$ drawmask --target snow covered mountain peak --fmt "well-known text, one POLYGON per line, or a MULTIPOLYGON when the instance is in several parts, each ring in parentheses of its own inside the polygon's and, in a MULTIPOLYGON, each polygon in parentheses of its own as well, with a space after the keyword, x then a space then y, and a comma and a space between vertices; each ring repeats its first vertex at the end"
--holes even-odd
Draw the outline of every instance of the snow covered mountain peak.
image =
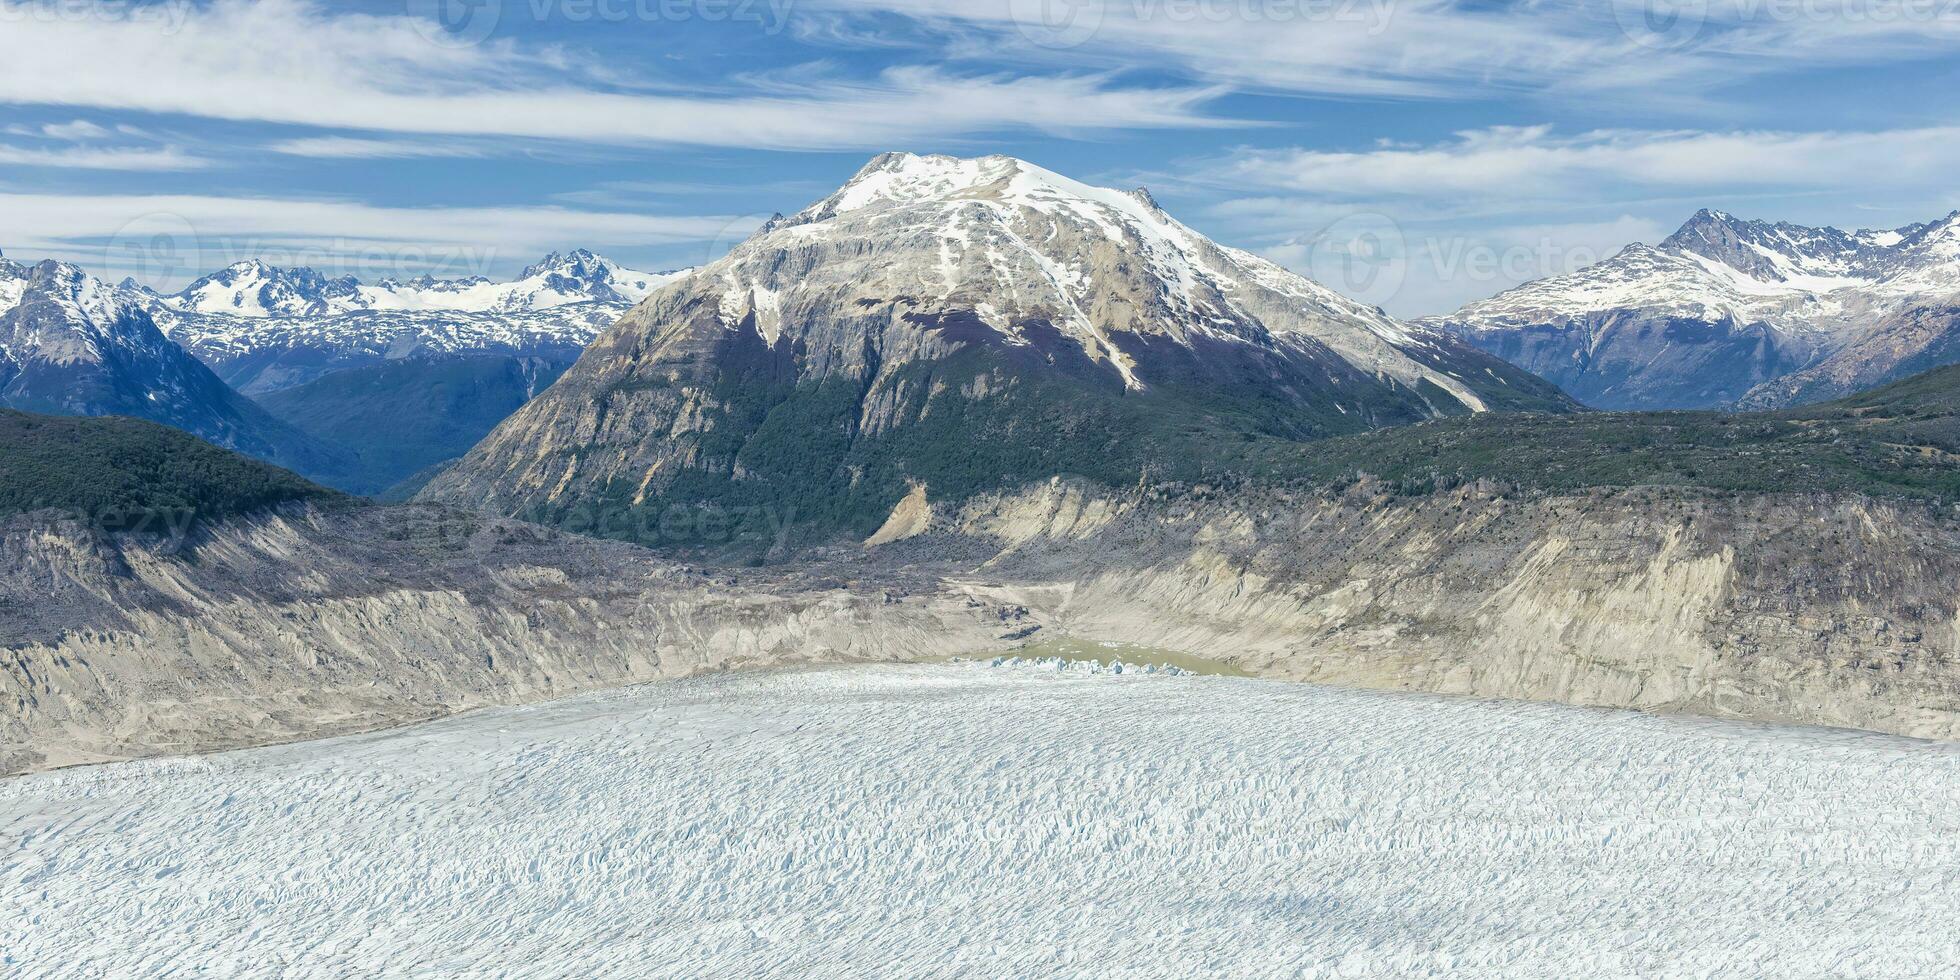
POLYGON ((542 309, 585 302, 632 304, 674 277, 675 273, 643 273, 628 269, 582 248, 566 254, 554 253, 527 268, 518 280, 501 284, 479 276, 443 280, 426 275, 410 280, 386 279, 368 286, 351 276, 330 279, 309 268, 279 268, 257 260, 244 260, 196 281, 180 293, 161 298, 162 304, 180 313, 215 314, 256 319, 330 316, 359 311, 454 311, 484 313, 542 309))
POLYGON ((1960 214, 1894 229, 1854 231, 1743 219, 1705 208, 1656 246, 1637 244, 1577 272, 1529 282, 1430 322, 1551 379, 1598 407, 1629 408, 1777 404, 1856 391, 1855 378, 1884 378, 1890 371, 1935 365, 1946 342, 1938 327, 1960 298, 1960 214), (1782 377, 1814 372, 1826 363, 1835 376, 1802 389, 1776 384, 1782 377))
POLYGON ((330 279, 310 268, 279 268, 254 259, 236 262, 222 270, 194 281, 185 289, 169 298, 171 305, 181 310, 251 317, 322 315, 362 307, 359 281, 351 276, 330 279))
POLYGON ((563 253, 553 250, 538 262, 526 267, 520 275, 520 279, 555 273, 582 279, 594 276, 620 267, 609 260, 586 249, 581 248, 563 253))
POLYGON ((565 374, 423 490, 423 497, 512 513, 659 513, 666 504, 698 500, 825 500, 831 514, 886 512, 914 486, 931 485, 944 501, 1038 465, 1072 473, 1087 458, 1186 457, 1235 425, 1246 435, 1318 437, 1488 410, 1567 411, 1572 402, 1550 385, 1441 333, 1410 327, 1250 253, 1215 243, 1167 215, 1147 194, 1093 187, 1005 155, 970 159, 892 153, 875 157, 835 193, 755 233, 725 255, 651 295, 595 341, 565 374))
POLYGON ((1877 308, 1913 297, 1960 294, 1960 215, 1897 229, 1855 231, 1739 219, 1723 212, 1703 209, 1655 247, 1635 243, 1609 259, 1570 274, 1538 280, 1464 307, 1445 321, 1472 328, 1505 329, 1511 324, 1557 322, 1606 311, 1637 308, 1712 322, 1765 323, 1785 329, 1834 332, 1855 327, 1877 308))
POLYGON ((1468 386, 1429 363, 1441 336, 1409 326, 1249 252, 1217 244, 1168 215, 1147 192, 1095 187, 1010 156, 959 157, 887 152, 872 159, 835 192, 788 218, 773 221, 722 259, 694 273, 692 285, 715 292, 723 324, 734 330, 749 321, 770 345, 797 322, 821 321, 865 304, 903 301, 916 315, 969 317, 1012 343, 1039 346, 1053 330, 1120 375, 1131 390, 1150 385, 1136 349, 1162 337, 1189 351, 1213 342, 1269 349, 1284 344, 1322 348, 1383 378, 1411 387, 1431 383, 1473 410, 1485 407, 1468 386))
POLYGON ((29 266, 0 257, 0 314, 5 314, 29 302, 44 304, 59 311, 60 315, 53 321, 93 328, 104 328, 124 318, 132 305, 132 296, 125 291, 108 285, 72 263, 46 259, 29 266))
POLYGON ((974 158, 889 152, 875 157, 836 192, 784 222, 787 226, 806 224, 865 209, 926 204, 956 205, 973 200, 1046 211, 1092 205, 1159 222, 1168 220, 1147 190, 1122 192, 1082 183, 1020 159, 998 154, 974 158))

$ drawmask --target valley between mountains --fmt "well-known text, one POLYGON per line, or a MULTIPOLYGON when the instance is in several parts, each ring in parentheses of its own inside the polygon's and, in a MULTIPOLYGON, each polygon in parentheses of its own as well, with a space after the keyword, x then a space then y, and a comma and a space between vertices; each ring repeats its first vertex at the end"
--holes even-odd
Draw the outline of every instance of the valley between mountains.
POLYGON ((883 154, 822 201, 771 222, 721 259, 671 275, 636 273, 584 252, 552 257, 515 281, 354 282, 242 263, 169 296, 107 285, 60 263, 0 265, 0 402, 0 505, 0 772, 203 751, 375 729, 490 706, 738 667, 979 657, 1064 639, 1196 652, 1257 677, 1850 727, 1927 738, 1960 738, 1960 380, 1938 340, 1886 341, 1904 321, 1939 335, 1953 221, 1854 235, 1700 215, 1675 238, 1432 323, 1406 323, 1181 224, 1145 192, 1095 188, 1020 160, 883 154))

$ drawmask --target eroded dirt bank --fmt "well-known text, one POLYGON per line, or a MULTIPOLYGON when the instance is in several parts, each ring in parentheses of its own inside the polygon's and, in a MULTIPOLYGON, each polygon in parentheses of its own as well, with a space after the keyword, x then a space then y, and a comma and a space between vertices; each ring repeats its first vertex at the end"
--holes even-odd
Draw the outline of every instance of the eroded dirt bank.
POLYGON ((1960 738, 1960 520, 1928 507, 1829 497, 1739 497, 1643 490, 1519 499, 1483 487, 1418 498, 1387 497, 1365 487, 1339 497, 1297 494, 1193 495, 1170 501, 1112 498, 1056 483, 1035 491, 970 506, 940 523, 963 535, 991 538, 1004 550, 966 584, 975 595, 1025 604, 1050 627, 1097 638, 1204 651, 1264 675, 1345 685, 1530 699, 1854 727, 1931 738, 1960 738))
POLYGON ((1190 651, 1266 677, 1844 726, 1933 738, 1960 738, 1960 520, 1945 512, 1849 497, 1722 497, 1641 490, 1519 499, 1483 487, 1405 499, 1363 486, 1340 496, 1272 492, 1123 494, 1057 482, 952 508, 908 498, 903 521, 877 545, 763 570, 692 566, 633 548, 425 507, 289 513, 223 526, 178 546, 100 534, 52 517, 13 519, 0 543, 0 772, 241 746, 382 727, 460 711, 740 666, 936 658, 1008 650, 1032 639, 1065 635, 1190 651))

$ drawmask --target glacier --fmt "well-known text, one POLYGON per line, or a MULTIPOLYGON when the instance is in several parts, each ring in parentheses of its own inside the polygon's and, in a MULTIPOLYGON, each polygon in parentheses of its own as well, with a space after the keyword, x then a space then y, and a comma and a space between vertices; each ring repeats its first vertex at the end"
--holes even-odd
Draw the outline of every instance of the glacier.
POLYGON ((0 782, 0 971, 9 976, 1191 976, 1950 976, 1960 945, 1960 748, 1835 730, 1736 724, 1522 703, 1373 693, 1220 676, 1003 660, 721 674, 472 715, 381 733, 206 756, 63 770, 0 782))

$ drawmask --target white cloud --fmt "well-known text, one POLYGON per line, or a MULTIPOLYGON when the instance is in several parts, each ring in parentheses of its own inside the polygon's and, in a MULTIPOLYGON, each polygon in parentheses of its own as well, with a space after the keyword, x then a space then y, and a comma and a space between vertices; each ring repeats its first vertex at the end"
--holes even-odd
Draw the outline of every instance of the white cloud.
POLYGON ((109 130, 88 120, 77 119, 67 123, 49 124, 40 127, 39 134, 48 138, 71 142, 84 142, 109 138, 111 134, 109 130))
MULTIPOLYGON (((948 28, 954 50, 974 53, 973 29, 993 37, 989 56, 1078 64, 1134 63, 1144 54, 1169 59, 1198 76, 1259 88, 1340 94, 1447 97, 1525 89, 1580 95, 1606 88, 1630 89, 1665 82, 1682 89, 1718 88, 1748 74, 1825 65, 1879 63, 1949 53, 1960 43, 1960 9, 1944 0, 1548 0, 1501 4, 1461 0, 809 0, 833 11, 895 13, 948 28)), ((1679 95, 1647 91, 1646 98, 1679 95)))
POLYGON ((265 146, 269 151, 284 155, 319 158, 342 159, 419 158, 442 157, 476 157, 486 155, 484 148, 471 145, 411 140, 383 140, 338 136, 291 139, 273 142, 265 146))
POLYGON ((867 79, 807 77, 799 89, 711 95, 657 94, 600 81, 558 50, 528 51, 508 42, 461 45, 432 42, 433 24, 411 17, 337 13, 307 0, 220 0, 161 19, 139 15, 142 7, 105 8, 96 16, 72 19, 31 17, 13 0, 0 0, 0 102, 79 106, 392 133, 513 136, 621 145, 661 144, 799 149, 886 148, 935 137, 998 130, 1089 132, 1126 128, 1216 125, 1200 109, 1222 91, 1211 87, 1121 87, 1108 75, 1064 73, 1032 77, 952 74, 936 68, 900 67, 867 79))
POLYGON ((1385 146, 1350 152, 1301 149, 1244 150, 1200 170, 1219 183, 1300 192, 1335 200, 1394 198, 1426 200, 1535 201, 1561 197, 1598 197, 1603 188, 1711 190, 1726 187, 1841 187, 1882 177, 1890 185, 1944 186, 1960 163, 1960 126, 1865 132, 1729 132, 1604 130, 1562 137, 1544 125, 1467 131, 1448 141, 1422 146, 1385 146))
POLYGON ((188 154, 176 148, 106 148, 77 146, 54 148, 26 147, 0 143, 0 166, 24 166, 116 171, 180 171, 201 169, 212 165, 212 161, 188 154))

